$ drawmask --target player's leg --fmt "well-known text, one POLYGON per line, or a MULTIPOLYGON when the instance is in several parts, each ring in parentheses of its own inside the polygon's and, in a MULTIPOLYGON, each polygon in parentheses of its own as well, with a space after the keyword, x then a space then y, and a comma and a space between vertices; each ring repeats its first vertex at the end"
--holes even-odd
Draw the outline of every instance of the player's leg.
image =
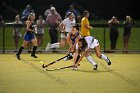
POLYGON ((13 37, 14 39, 15 49, 17 49, 17 42, 16 38, 18 37, 14 36, 13 37))
POLYGON ((19 43, 20 37, 17 37, 16 45, 16 49, 18 49, 18 45, 19 43))
POLYGON ((32 44, 34 45, 33 48, 31 55, 31 57, 37 58, 37 56, 35 55, 37 48, 37 40, 35 38, 31 40, 32 44))
POLYGON ((28 43, 29 42, 24 40, 23 43, 18 52, 16 55, 18 60, 20 60, 20 55, 24 48, 27 46, 28 43))
POLYGON ((97 64, 91 56, 89 51, 86 55, 86 58, 88 61, 89 62, 93 65, 93 69, 96 70, 97 70, 98 65, 97 64))
POLYGON ((126 53, 128 53, 128 48, 129 36, 127 36, 126 43, 126 53))
POLYGON ((52 44, 48 43, 45 49, 46 51, 50 49, 57 48, 64 47, 66 43, 66 38, 62 38, 60 43, 58 42, 59 43, 54 43, 52 44))
POLYGON ((43 43, 43 33, 40 37, 40 48, 41 50, 41 46, 43 43))
POLYGON ((107 62, 108 65, 111 65, 111 61, 109 59, 106 55, 100 53, 100 45, 99 45, 95 47, 95 52, 97 57, 103 59, 107 62))

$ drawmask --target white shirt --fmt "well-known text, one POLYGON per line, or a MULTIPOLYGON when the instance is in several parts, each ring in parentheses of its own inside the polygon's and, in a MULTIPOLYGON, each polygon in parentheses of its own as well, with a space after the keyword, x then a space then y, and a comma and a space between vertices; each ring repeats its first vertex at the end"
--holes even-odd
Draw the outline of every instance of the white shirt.
MULTIPOLYGON (((87 48, 84 50, 87 51, 89 49, 94 49, 97 45, 98 47, 99 43, 98 40, 92 37, 93 36, 88 36, 86 37, 85 38, 85 39, 87 43, 87 48)), ((78 50, 78 42, 76 45, 76 50, 78 50)))
POLYGON ((65 18, 67 19, 64 19, 62 23, 66 26, 65 30, 67 31, 65 32, 69 32, 73 29, 72 28, 76 23, 75 19, 72 20, 74 21, 70 21, 69 18, 65 18))

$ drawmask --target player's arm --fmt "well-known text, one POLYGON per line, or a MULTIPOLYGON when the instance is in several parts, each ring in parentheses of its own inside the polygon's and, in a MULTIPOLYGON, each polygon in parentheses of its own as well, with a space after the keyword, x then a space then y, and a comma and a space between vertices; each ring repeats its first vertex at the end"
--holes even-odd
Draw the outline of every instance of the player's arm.
POLYGON ((76 45, 81 37, 80 38, 80 34, 78 37, 76 37, 75 41, 73 46, 74 46, 75 49, 76 47, 76 45))
POLYGON ((93 27, 87 24, 85 24, 85 28, 90 29, 94 28, 93 27))
POLYGON ((87 51, 84 51, 80 53, 80 56, 78 60, 77 59, 79 54, 77 53, 80 52, 76 50, 75 58, 74 62, 75 62, 74 66, 77 67, 81 61, 84 56, 86 55, 87 51))
POLYGON ((67 38, 67 42, 71 47, 72 43, 70 37, 70 35, 68 34, 67 38))
POLYGON ((33 21, 26 21, 26 26, 27 24, 26 30, 30 31, 34 31, 33 30, 29 28, 31 26, 32 22, 33 21))
POLYGON ((66 27, 63 23, 62 21, 59 25, 60 30, 63 30, 61 31, 66 32, 65 29, 66 27))
POLYGON ((94 28, 86 23, 88 23, 88 20, 84 20, 85 26, 84 24, 85 28, 90 29, 94 28))

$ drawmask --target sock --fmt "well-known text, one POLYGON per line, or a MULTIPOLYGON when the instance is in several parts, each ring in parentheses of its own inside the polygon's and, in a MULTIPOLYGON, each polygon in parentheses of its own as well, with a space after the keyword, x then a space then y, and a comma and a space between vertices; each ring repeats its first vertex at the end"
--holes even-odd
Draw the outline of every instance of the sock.
POLYGON ((55 44, 51 44, 50 48, 60 48, 60 43, 53 43, 55 44))
POLYGON ((101 54, 101 59, 103 59, 107 62, 109 62, 109 61, 108 57, 103 54, 101 54))
POLYGON ((25 47, 21 46, 17 54, 18 55, 20 55, 24 48, 25 47))
POLYGON ((87 56, 89 57, 86 57, 89 62, 93 65, 97 65, 97 64, 93 59, 91 56, 87 56))
POLYGON ((38 46, 34 46, 33 49, 32 54, 30 55, 35 55, 35 54, 37 47, 38 46))

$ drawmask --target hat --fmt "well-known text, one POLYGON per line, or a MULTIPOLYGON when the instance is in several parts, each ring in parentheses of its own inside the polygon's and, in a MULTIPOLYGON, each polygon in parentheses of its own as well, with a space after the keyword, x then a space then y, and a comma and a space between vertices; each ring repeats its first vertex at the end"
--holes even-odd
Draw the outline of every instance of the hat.
POLYGON ((51 7, 51 10, 55 10, 55 7, 51 7))

